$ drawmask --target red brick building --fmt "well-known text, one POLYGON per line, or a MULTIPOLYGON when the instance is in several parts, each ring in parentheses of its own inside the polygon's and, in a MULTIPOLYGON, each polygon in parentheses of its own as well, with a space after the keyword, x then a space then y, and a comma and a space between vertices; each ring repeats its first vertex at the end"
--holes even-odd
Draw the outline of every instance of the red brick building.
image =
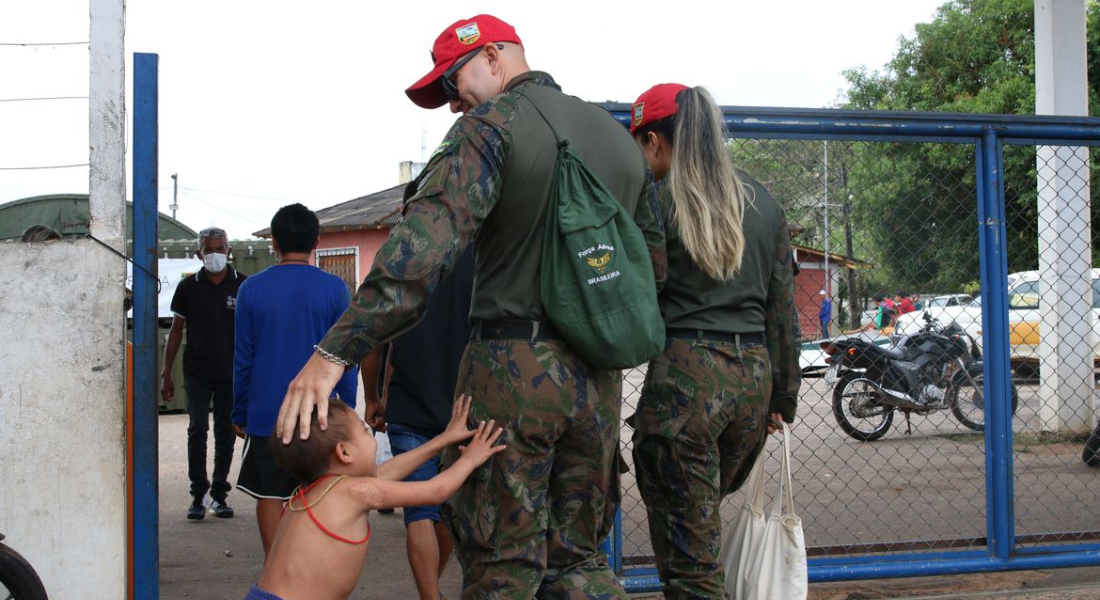
POLYGON ((839 287, 845 283, 840 275, 843 269, 862 269, 873 268, 872 264, 858 260, 850 260, 841 255, 829 253, 826 267, 826 254, 821 250, 792 243, 795 262, 798 266, 799 272, 795 279, 795 304, 803 331, 808 339, 816 339, 819 335, 818 314, 822 298, 819 292, 826 289, 832 301, 834 329, 833 334, 837 333, 835 326, 841 309, 840 296, 847 296, 839 287))

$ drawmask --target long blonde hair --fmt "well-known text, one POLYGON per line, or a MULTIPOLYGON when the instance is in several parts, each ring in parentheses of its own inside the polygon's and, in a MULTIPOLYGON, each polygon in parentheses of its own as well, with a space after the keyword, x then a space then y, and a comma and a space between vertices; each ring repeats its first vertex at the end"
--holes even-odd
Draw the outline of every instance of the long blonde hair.
POLYGON ((677 110, 671 143, 673 147, 668 183, 674 206, 672 224, 676 226, 684 246, 692 259, 706 274, 719 281, 729 281, 735 276, 741 265, 745 241, 742 225, 746 203, 751 201, 752 190, 743 181, 735 170, 727 147, 722 113, 708 92, 702 87, 686 88, 677 95, 677 110))

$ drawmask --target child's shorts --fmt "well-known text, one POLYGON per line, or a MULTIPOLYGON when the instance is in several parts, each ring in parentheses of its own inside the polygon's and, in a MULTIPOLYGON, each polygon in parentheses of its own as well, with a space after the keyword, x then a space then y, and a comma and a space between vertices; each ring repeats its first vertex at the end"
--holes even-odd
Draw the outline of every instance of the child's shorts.
POLYGON ((285 501, 292 495, 300 483, 277 465, 270 447, 270 437, 247 435, 245 442, 237 485, 239 490, 257 499, 271 499, 285 501))
POLYGON ((281 598, 258 587, 254 583, 251 587, 247 595, 243 600, 282 600, 281 598))

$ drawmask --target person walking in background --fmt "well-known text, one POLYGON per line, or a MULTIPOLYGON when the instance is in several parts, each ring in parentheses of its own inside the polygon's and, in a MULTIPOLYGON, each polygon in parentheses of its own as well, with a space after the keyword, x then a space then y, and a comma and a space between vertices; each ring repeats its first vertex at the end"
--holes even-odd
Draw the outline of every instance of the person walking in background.
POLYGON ((821 328, 821 338, 827 338, 830 336, 830 324, 832 313, 832 305, 831 300, 827 294, 826 290, 822 290, 818 293, 821 297, 821 304, 818 316, 821 328))
POLYGON ((188 471, 192 501, 186 513, 189 520, 202 520, 206 513, 204 497, 210 491, 212 512, 219 518, 231 518, 235 513, 227 503, 227 494, 232 489, 227 479, 231 465, 235 438, 230 417, 233 405, 232 383, 233 377, 234 322, 238 290, 247 277, 226 264, 231 251, 225 231, 212 226, 200 232, 196 254, 205 265, 194 275, 181 280, 174 293, 170 308, 174 314, 165 349, 162 374, 161 397, 168 403, 174 399, 174 387, 171 372, 186 329, 186 345, 183 358, 184 385, 189 422, 187 433, 188 471), (207 478, 206 457, 211 403, 213 407, 215 453, 212 480, 207 478))
MULTIPOLYGON (((246 440, 237 487, 257 500, 256 516, 265 556, 269 553, 281 515, 282 506, 300 482, 275 464, 269 441, 283 395, 292 377, 306 362, 317 344, 349 305, 350 293, 342 279, 312 266, 308 260, 318 241, 319 223, 315 214, 300 203, 280 208, 271 220, 273 246, 280 262, 248 279, 239 290, 236 319, 236 346, 233 365, 233 429, 246 440)), ((353 368, 344 373, 335 385, 336 394, 348 406, 355 407, 357 387, 357 371, 353 368)))
POLYGON ((780 420, 794 422, 800 379, 794 301, 792 256, 784 211, 762 186, 733 167, 726 145, 721 112, 704 88, 662 83, 644 92, 632 106, 631 133, 647 158, 655 180, 667 180, 657 200, 667 229, 668 279, 659 297, 667 334, 664 356, 651 361, 634 417, 633 453, 639 490, 645 504, 658 572, 666 599, 723 598, 724 578, 719 558, 722 532, 720 500, 740 487, 764 445, 765 432, 774 432, 780 420))
MULTIPOLYGON (((524 47, 513 27, 492 16, 480 15, 449 25, 433 44, 433 69, 405 92, 419 107, 434 108, 447 104, 461 116, 427 164, 415 195, 408 201, 403 222, 393 229, 345 316, 337 323, 290 386, 280 412, 279 432, 286 444, 292 434, 309 437, 311 410, 318 404, 318 426, 323 428, 329 390, 344 369, 359 362, 375 346, 391 339, 420 319, 432 292, 473 240, 476 264, 471 314, 473 330, 459 373, 458 390, 472 395, 471 421, 496 419, 504 428, 507 447, 445 503, 443 511, 464 570, 464 599, 499 598, 628 598, 598 546, 611 529, 617 506, 621 372, 596 369, 583 362, 548 322, 541 300, 539 279, 543 237, 557 162, 557 132, 645 232, 658 286, 665 274, 663 236, 656 216, 645 162, 627 132, 603 109, 564 94, 551 76, 528 68, 524 47)), ((444 468, 458 456, 445 453, 444 468)))

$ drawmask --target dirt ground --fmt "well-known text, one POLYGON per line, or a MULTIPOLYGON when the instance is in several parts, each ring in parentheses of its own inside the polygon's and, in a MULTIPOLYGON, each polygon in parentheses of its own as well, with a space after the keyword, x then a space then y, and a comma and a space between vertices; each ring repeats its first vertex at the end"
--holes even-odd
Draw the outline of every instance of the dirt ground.
MULTIPOLYGON (((800 428, 796 433, 795 457, 802 457, 795 475, 803 484, 795 504, 801 508, 810 546, 850 543, 857 540, 919 539, 949 531, 962 537, 984 532, 984 484, 972 482, 985 462, 980 443, 957 431, 957 425, 942 416, 914 418, 913 436, 896 431, 874 444, 855 442, 837 432, 827 404, 828 391, 819 380, 807 382, 800 428), (865 511, 901 511, 926 501, 936 515, 901 524, 904 529, 892 532, 890 520, 884 526, 864 523, 865 511), (878 472, 894 464, 898 476, 883 484, 871 476, 859 482, 857 465, 862 464, 878 472), (976 494, 976 500, 939 506, 942 497, 965 499, 976 494), (923 457, 916 467, 909 464, 916 455, 923 457), (823 473, 836 476, 820 483, 823 473), (846 477, 848 482, 838 487, 833 485, 846 477)), ((168 414, 160 416, 160 599, 169 600, 192 599, 229 600, 242 598, 261 571, 262 553, 252 499, 234 489, 228 500, 236 510, 236 518, 187 521, 186 414, 168 414)), ((819 584, 810 585, 810 600, 1010 598, 1100 600, 1100 568, 1069 569, 819 584)), ((371 548, 354 598, 416 599, 416 591, 406 559, 401 510, 389 515, 372 515, 371 548)), ((1051 501, 1017 482, 1017 517, 1034 520, 1036 531, 1047 531, 1046 519, 1084 521, 1079 530, 1092 529, 1097 507, 1094 484, 1065 456, 1052 463, 1036 463, 1044 472, 1053 467, 1061 482, 1083 481, 1078 488, 1062 483, 1061 492, 1088 497, 1087 516, 1050 514, 1051 501)), ((649 551, 643 509, 628 489, 624 501, 624 553, 642 555, 649 551)), ((1028 475, 1028 461, 1042 460, 1051 447, 1039 447, 1017 454, 1017 470, 1034 478, 1037 491, 1050 487, 1040 474, 1028 475)), ((461 576, 453 559, 443 576, 443 593, 453 600, 460 598, 461 576)), ((1022 406, 1018 419, 1029 419, 1029 393, 1021 392, 1022 406)), ((238 441, 230 482, 236 481, 241 445, 238 441)), ((638 594, 636 598, 657 599, 659 594, 638 594)), ((625 477, 624 488, 633 484, 625 477)))

